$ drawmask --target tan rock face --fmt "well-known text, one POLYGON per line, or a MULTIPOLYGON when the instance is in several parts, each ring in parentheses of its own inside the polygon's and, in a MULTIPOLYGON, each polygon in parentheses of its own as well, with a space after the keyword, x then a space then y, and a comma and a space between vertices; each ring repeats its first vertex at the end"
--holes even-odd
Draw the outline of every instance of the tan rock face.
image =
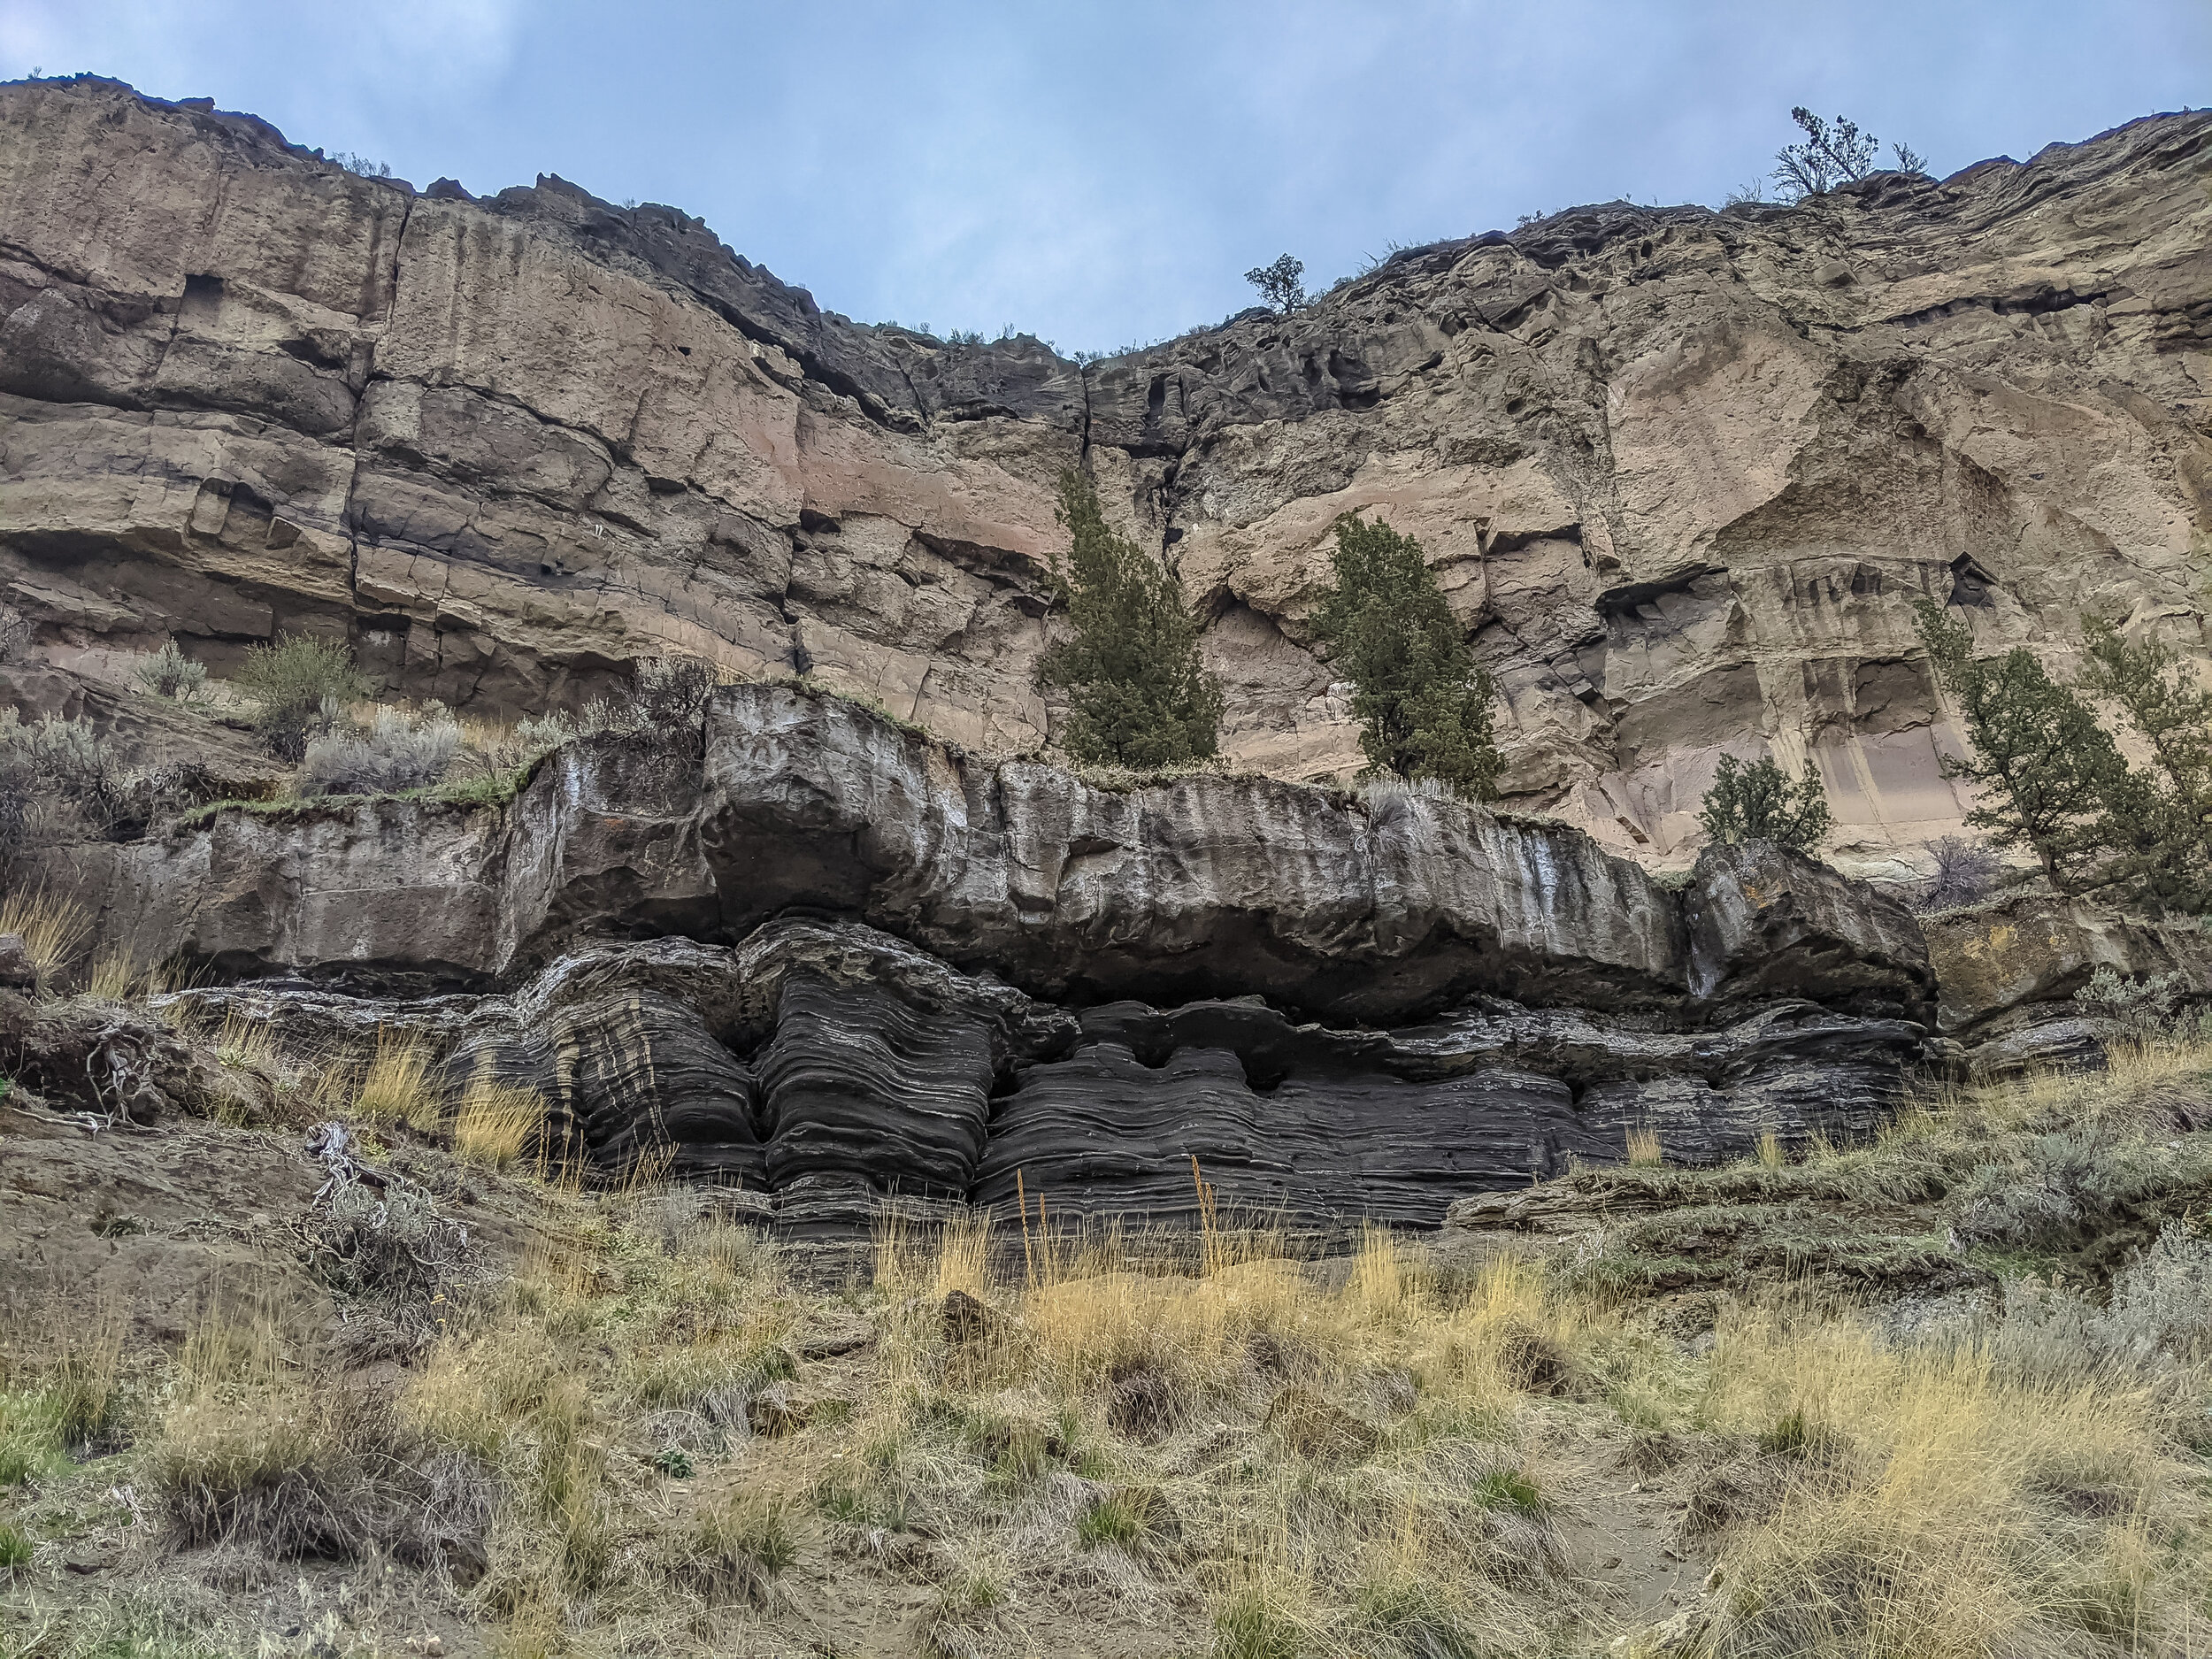
POLYGON ((829 316, 672 209, 615 210, 552 178, 484 202, 428 198, 328 165, 254 121, 144 101, 114 84, 77 81, 0 92, 0 594, 35 618, 54 660, 175 634, 218 669, 282 629, 345 635, 389 691, 510 715, 583 697, 633 657, 679 649, 750 673, 808 670, 974 748, 1033 749, 1053 728, 1032 674, 1047 638, 1053 478, 1086 455, 1117 518, 1178 560, 1229 694, 1225 746, 1237 763, 1295 779, 1333 777, 1360 764, 1348 705, 1307 626, 1337 515, 1367 511, 1418 536, 1504 692, 1509 790, 1639 858, 1686 864, 1697 846, 1694 808, 1723 750, 1817 762, 1831 786, 1846 862, 1893 868, 1963 810, 1935 758, 1955 739, 1909 626, 1912 599, 1961 604, 1986 645, 2027 643, 2064 669, 2086 608, 2201 649, 2212 451, 2211 114, 2164 117, 1939 182, 1886 174, 1795 211, 1600 208, 1402 255, 1289 319, 1253 315, 1147 352, 1079 367, 1026 341, 956 346, 829 316))

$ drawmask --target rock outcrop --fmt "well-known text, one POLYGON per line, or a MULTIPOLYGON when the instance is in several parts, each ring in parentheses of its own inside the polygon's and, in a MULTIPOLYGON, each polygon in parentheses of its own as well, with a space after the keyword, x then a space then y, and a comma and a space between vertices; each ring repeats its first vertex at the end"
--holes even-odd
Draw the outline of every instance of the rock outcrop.
POLYGON ((1314 1016, 1383 1023, 1417 1018, 1481 993, 1599 1010, 1686 1010, 1787 995, 1911 1017, 1929 995, 1927 957, 1910 918, 1866 888, 1770 848, 1709 855, 1690 886, 1706 957, 1694 954, 1681 895, 1571 827, 1512 820, 1449 798, 1388 787, 1363 795, 1217 772, 1116 789, 1037 762, 982 759, 833 695, 757 683, 718 691, 695 747, 610 736, 573 741, 548 757, 506 809, 405 800, 222 809, 161 837, 66 848, 41 878, 96 911, 103 943, 141 962, 182 956, 232 976, 292 972, 373 984, 510 982, 584 940, 671 933, 733 944, 772 917, 799 910, 847 916, 895 934, 964 970, 992 972, 1034 995, 1077 1002, 1255 995, 1314 1016))
POLYGON ((1697 800, 1724 750, 1817 763, 1838 809, 1841 855, 1875 869, 1956 825, 1963 803, 1936 767, 1947 716, 1910 630, 1910 599, 1958 605, 1985 645, 2025 642, 2062 666, 2086 609, 2204 649, 2193 566, 2212 526, 2212 209, 2202 183, 2212 114, 2168 115, 1941 180, 1885 173, 1794 209, 1581 208, 1520 229, 1407 250, 1287 319, 1252 312, 1148 350, 1079 366, 1026 340, 964 345, 829 316, 672 207, 614 208, 552 177, 481 200, 355 176, 260 124, 81 78, 0 88, 0 595, 35 619, 48 661, 90 677, 172 632, 220 672, 281 629, 344 636, 386 689, 495 715, 581 698, 636 655, 686 649, 751 675, 807 670, 975 749, 1033 751, 1052 731, 1032 672, 1048 638, 1054 475, 1087 457, 1118 521, 1176 559, 1228 690, 1227 752, 1273 776, 1325 780, 1357 763, 1348 704, 1311 643, 1309 612, 1338 513, 1372 509, 1420 538, 1504 694, 1509 792, 1640 858, 1690 862, 1697 800))
POLYGON ((167 836, 79 849, 50 874, 97 911, 100 947, 142 960, 173 955, 251 984, 188 995, 265 1018, 335 1064, 402 1030, 430 1046, 451 1099, 481 1079, 538 1094, 548 1148, 611 1171, 672 1146, 678 1173, 761 1191, 787 1225, 855 1225, 888 1196, 1001 1204, 1039 1190, 1060 1210, 1180 1215, 1194 1202, 1194 1165, 1229 1202, 1315 1219, 1360 1216, 1430 1225, 1456 1195, 1625 1154, 1631 1132, 1648 1132, 1686 1162, 1870 1129, 1928 1050, 1929 961, 1909 918, 1866 889, 1771 847, 1710 853, 1679 892, 1569 828, 1510 822, 1470 804, 1397 790, 1368 796, 1212 772, 1118 792, 1033 762, 987 762, 820 692, 754 684, 717 693, 696 739, 580 741, 549 757, 509 807, 469 809, 414 802, 219 810, 167 836))

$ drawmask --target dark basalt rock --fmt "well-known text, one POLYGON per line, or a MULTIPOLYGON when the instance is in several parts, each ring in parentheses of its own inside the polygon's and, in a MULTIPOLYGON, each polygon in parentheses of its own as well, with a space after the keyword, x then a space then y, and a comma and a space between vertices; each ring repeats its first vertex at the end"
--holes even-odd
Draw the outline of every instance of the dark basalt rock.
POLYGON ((789 686, 745 685, 716 695, 697 747, 607 736, 551 755, 505 813, 410 801, 257 817, 229 811, 188 836, 115 849, 106 944, 148 960, 182 950, 223 968, 288 968, 371 995, 357 999, 297 980, 226 993, 334 1052, 366 1055, 380 1025, 411 1029, 437 1050, 450 1095, 483 1076, 541 1095, 547 1150, 618 1174, 672 1148, 674 1173, 769 1194, 787 1225, 862 1225, 883 1202, 1004 1204, 1033 1191, 1059 1211, 1188 1215, 1202 1178, 1228 1202, 1314 1220, 1358 1217, 1432 1225, 1455 1196, 1624 1155, 1631 1132, 1656 1133, 1669 1157, 1688 1163, 1870 1129, 1925 1050, 1932 978, 1914 918, 1860 885, 1770 846, 1716 849, 1680 896, 1578 833, 1403 790, 1368 797, 1220 773, 1116 790, 1035 763, 972 757, 848 703, 789 686), (511 990, 403 1000, 410 978, 511 990))
POLYGON ((1701 998, 1720 1002, 1782 995, 1808 995, 1855 1010, 1912 1018, 1932 1025, 1937 986, 1926 941, 1916 918, 1901 903, 1811 859, 1768 841, 1709 846, 1701 856, 1684 898, 1692 990, 1701 998))
POLYGON ((1162 1008, 1125 1001, 1070 1013, 857 924, 788 918, 762 926, 733 949, 676 939, 593 947, 562 958, 513 995, 358 1001, 299 985, 186 994, 211 1009, 234 1002, 335 1056, 367 1055, 380 1027, 413 1033, 439 1053, 449 1089, 484 1075, 543 1096, 547 1144, 616 1176, 666 1147, 674 1175, 766 1191, 787 1227, 864 1226, 887 1199, 1010 1206, 1021 1190, 1056 1213, 1189 1217, 1202 1176, 1226 1206, 1318 1224, 1360 1217, 1429 1226, 1468 1191, 1517 1187, 1574 1159, 1617 1161, 1633 1128, 1655 1132, 1671 1160, 1704 1163, 1744 1153, 1770 1131, 1787 1145, 1870 1130, 1923 1051, 1923 1028, 1787 1001, 1746 1007, 1726 1025, 1680 1030, 1662 1016, 1529 1010, 1493 998, 1396 1032, 1300 1022, 1255 997, 1162 1008))

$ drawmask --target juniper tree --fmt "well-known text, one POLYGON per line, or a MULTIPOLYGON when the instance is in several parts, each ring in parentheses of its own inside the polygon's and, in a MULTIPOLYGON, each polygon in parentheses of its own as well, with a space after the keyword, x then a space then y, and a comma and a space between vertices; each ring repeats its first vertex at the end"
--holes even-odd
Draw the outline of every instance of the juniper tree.
POLYGON ((1494 796, 1501 764, 1490 717, 1495 684, 1474 657, 1457 618, 1451 612, 1416 539, 1348 514, 1335 526, 1334 585, 1321 596, 1314 618, 1317 630, 1333 649, 1336 668, 1356 688, 1354 710, 1363 722, 1362 748, 1375 771, 1408 778, 1432 776, 1479 800, 1494 796))
POLYGON ((2173 648, 2153 639, 2131 644, 2107 620, 2091 615, 2083 619, 2086 658, 2077 688, 2115 703, 2150 748, 2155 774, 2128 773, 2108 792, 2102 837, 2122 860, 2116 874, 2132 880, 2147 896, 2195 912, 2212 907, 2212 693, 2194 684, 2173 648))
POLYGON ((1306 296, 1302 285, 1303 263, 1286 252, 1270 265, 1255 268, 1245 273, 1245 280, 1255 286, 1271 308, 1287 315, 1305 303, 1306 296))
POLYGON ((1789 201, 1824 193, 1840 184, 1862 179, 1873 171, 1880 143, 1871 134, 1863 134, 1855 123, 1839 116, 1832 124, 1800 105, 1791 111, 1792 119, 1806 135, 1801 142, 1786 146, 1777 153, 1778 165, 1772 175, 1789 201))
POLYGON ((1817 767, 1809 761, 1802 776, 1793 780, 1772 758, 1763 758, 1746 767, 1733 756, 1723 755, 1713 784, 1703 798, 1699 817, 1709 838, 1717 843, 1730 844, 1746 841, 1768 841, 1809 854, 1825 840, 1832 826, 1832 815, 1817 767))
POLYGON ((2031 653, 2020 647, 1996 657, 1975 658, 1970 628, 1924 599, 1915 603, 1916 626, 1940 680, 1959 708, 1970 752, 1969 757, 1942 757, 1944 776, 1969 780, 1981 790, 1982 801, 1965 818, 1968 826, 1986 830, 1997 845, 2031 849, 2055 890, 2078 892, 2095 872, 2109 830, 2104 809, 2128 795, 2128 769, 2098 716, 2072 689, 2054 682, 2031 653))
POLYGON ((1075 636, 1049 647, 1039 664, 1039 683, 1064 689, 1071 703, 1065 745, 1080 760, 1149 770, 1215 756, 1223 699, 1218 681, 1202 664, 1199 620, 1185 601, 1176 572, 1114 531, 1105 520, 1095 488, 1083 473, 1071 469, 1060 478, 1057 520, 1071 535, 1067 567, 1054 571, 1056 598, 1066 604, 1075 636))

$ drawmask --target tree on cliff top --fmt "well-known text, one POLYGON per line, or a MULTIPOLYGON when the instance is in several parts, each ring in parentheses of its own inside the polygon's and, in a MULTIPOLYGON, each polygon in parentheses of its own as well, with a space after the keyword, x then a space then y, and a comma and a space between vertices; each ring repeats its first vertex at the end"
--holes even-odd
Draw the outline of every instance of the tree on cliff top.
POLYGON ((1215 756, 1223 698, 1217 680, 1203 667, 1199 649, 1200 624, 1183 595, 1177 572, 1112 530, 1104 518, 1094 484, 1072 468, 1060 478, 1057 520, 1072 536, 1069 564, 1053 573, 1057 595, 1067 605, 1075 636, 1049 647, 1039 664, 1039 682, 1067 691, 1071 707, 1064 742, 1080 761, 1149 770, 1215 756))
POLYGON ((1286 316, 1303 306, 1307 298, 1302 284, 1303 263, 1286 252, 1268 265, 1256 267, 1245 273, 1245 280, 1256 287, 1271 307, 1286 316))
POLYGON ((1999 657, 1974 658, 1970 627, 1924 599, 1915 603, 1916 626, 1942 683, 1960 709, 1971 757, 1943 757, 1944 776, 1969 780, 1980 788, 1982 803, 1964 818, 1968 826, 1987 830, 1997 845, 2033 850, 2053 887, 2062 894, 2079 891, 2111 833, 2102 810, 2128 795, 2128 769, 2098 715, 2071 690, 2053 681, 2029 650, 2017 647, 1999 657))
POLYGON ((1335 585, 1323 595, 1313 621, 1333 649, 1337 671, 1356 686, 1355 710, 1363 722, 1362 746, 1373 770, 1399 777, 1434 777, 1479 800, 1494 797, 1502 761, 1494 743, 1490 709, 1496 691, 1490 676, 1475 660, 1459 620, 1451 611, 1416 541, 1382 524, 1347 515, 1336 522, 1335 585))
POLYGON ((1700 818, 1711 841, 1723 845, 1754 840, 1772 841, 1801 853, 1811 853, 1828 836, 1833 818, 1817 767, 1809 762, 1801 779, 1793 780, 1770 757, 1744 767, 1734 756, 1722 756, 1714 782, 1701 802, 1700 818))

